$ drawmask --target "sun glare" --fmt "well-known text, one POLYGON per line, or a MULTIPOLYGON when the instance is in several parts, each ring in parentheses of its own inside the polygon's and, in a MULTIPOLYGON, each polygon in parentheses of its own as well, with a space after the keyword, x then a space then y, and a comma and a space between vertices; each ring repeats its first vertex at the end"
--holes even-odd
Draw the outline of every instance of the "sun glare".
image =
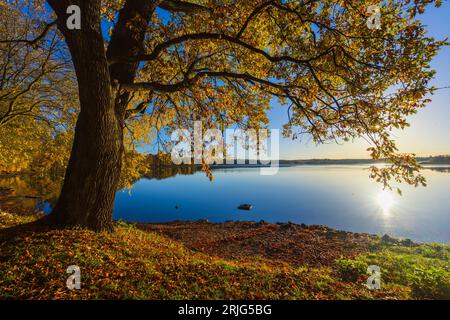
POLYGON ((387 190, 384 190, 380 192, 377 197, 377 202, 380 207, 383 211, 384 214, 389 214, 392 206, 394 203, 394 199, 391 193, 387 190))

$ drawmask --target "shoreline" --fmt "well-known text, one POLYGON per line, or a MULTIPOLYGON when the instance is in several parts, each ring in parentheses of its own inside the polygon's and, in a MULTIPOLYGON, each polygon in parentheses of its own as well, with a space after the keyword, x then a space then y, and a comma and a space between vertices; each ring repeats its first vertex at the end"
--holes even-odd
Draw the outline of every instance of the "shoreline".
POLYGON ((367 237, 373 239, 380 239, 384 238, 387 242, 400 245, 426 245, 439 244, 450 245, 450 242, 428 241, 424 241, 416 240, 407 236, 400 236, 385 232, 376 233, 361 231, 352 231, 343 229, 335 228, 325 224, 307 224, 299 222, 295 222, 289 221, 285 222, 281 221, 274 222, 270 222, 263 220, 237 220, 215 221, 210 221, 206 219, 188 220, 179 220, 152 222, 132 221, 121 219, 114 220, 115 223, 123 221, 123 222, 134 225, 141 229, 147 229, 152 231, 159 230, 166 230, 187 228, 201 229, 201 227, 215 227, 215 229, 224 231, 228 229, 232 226, 235 230, 244 232, 247 228, 251 227, 266 226, 267 228, 294 229, 303 229, 313 231, 319 230, 329 236, 338 235, 354 235, 357 237, 367 237))
POLYGON ((371 243, 380 241, 385 244, 410 247, 421 245, 409 239, 399 239, 388 235, 380 236, 374 234, 353 232, 334 229, 324 225, 310 225, 291 223, 270 223, 263 221, 258 222, 250 221, 231 221, 214 223, 205 220, 197 221, 178 221, 159 223, 139 223, 127 222, 146 232, 154 232, 181 243, 191 250, 226 259, 238 260, 250 258, 266 260, 273 264, 286 263, 298 266, 302 265, 325 266, 332 265, 334 261, 342 257, 351 258, 369 250, 371 243))

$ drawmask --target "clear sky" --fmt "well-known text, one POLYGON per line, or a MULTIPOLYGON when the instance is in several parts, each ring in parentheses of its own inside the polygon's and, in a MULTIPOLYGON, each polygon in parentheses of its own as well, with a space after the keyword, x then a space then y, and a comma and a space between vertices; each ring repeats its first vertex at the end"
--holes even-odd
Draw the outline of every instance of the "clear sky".
MULTIPOLYGON (((419 156, 450 154, 450 89, 438 90, 432 97, 433 101, 425 108, 421 109, 417 114, 408 119, 412 127, 394 133, 397 138, 398 146, 401 152, 415 153, 419 156)), ((368 146, 365 141, 359 140, 341 145, 333 144, 328 144, 316 146, 314 142, 310 141, 305 136, 304 141, 283 139, 280 145, 280 159, 289 159, 330 158, 367 158, 368 154, 366 150, 368 146)), ((450 1, 444 1, 440 9, 429 6, 427 12, 419 17, 427 27, 428 34, 438 39, 450 38, 450 1)), ((432 66, 437 72, 436 77, 432 84, 436 87, 450 86, 450 47, 444 47, 433 61, 432 66)), ((287 109, 273 102, 270 114, 271 128, 281 128, 283 124, 287 122, 287 109)))

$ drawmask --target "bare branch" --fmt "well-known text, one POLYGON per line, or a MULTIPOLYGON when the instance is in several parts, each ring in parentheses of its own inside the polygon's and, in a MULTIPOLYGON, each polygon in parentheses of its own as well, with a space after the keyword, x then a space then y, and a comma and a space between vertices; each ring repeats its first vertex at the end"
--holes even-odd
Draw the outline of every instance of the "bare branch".
POLYGON ((56 20, 46 24, 44 29, 39 36, 32 40, 25 39, 5 40, 0 40, 0 43, 25 43, 29 45, 34 45, 44 38, 52 27, 55 25, 57 21, 56 20))

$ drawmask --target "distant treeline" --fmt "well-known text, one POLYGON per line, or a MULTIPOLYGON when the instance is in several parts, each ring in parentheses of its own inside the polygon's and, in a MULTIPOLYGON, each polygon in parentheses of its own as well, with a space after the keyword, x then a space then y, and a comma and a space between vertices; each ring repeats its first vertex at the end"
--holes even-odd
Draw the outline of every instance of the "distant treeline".
MULTIPOLYGON (((310 165, 337 165, 341 164, 346 165, 354 165, 359 164, 364 165, 369 164, 384 163, 384 160, 362 159, 308 159, 302 160, 298 159, 296 160, 280 160, 279 163, 280 166, 310 165)), ((422 164, 450 164, 450 156, 447 155, 443 156, 418 157, 417 161, 422 164)), ((214 165, 213 168, 232 167, 241 167, 262 166, 258 164, 253 164, 248 160, 243 160, 231 165, 214 165)))
POLYGON ((141 175, 147 178, 160 180, 175 176, 179 174, 186 175, 190 175, 201 169, 193 165, 175 165, 172 163, 170 155, 161 153, 157 155, 147 155, 144 161, 147 167, 148 171, 147 171, 141 175))
MULTIPOLYGON (((306 160, 280 160, 280 165, 311 165, 344 164, 369 164, 382 163, 385 161, 376 161, 372 159, 310 159, 306 160)), ((441 155, 443 156, 418 157, 417 160, 419 163, 426 164, 450 164, 450 155, 441 155)))
POLYGON ((382 162, 383 161, 375 161, 371 159, 309 159, 305 160, 280 160, 280 165, 321 165, 342 164, 370 164, 382 162))
POLYGON ((427 158, 423 158, 423 160, 420 160, 418 161, 424 164, 428 163, 431 164, 450 164, 450 155, 442 155, 440 156, 431 156, 427 158))
MULTIPOLYGON (((148 155, 146 161, 145 161, 150 170, 151 174, 146 176, 151 176, 154 178, 164 178, 178 174, 190 174, 194 173, 200 169, 202 165, 174 165, 171 160, 169 155, 162 154, 158 155, 148 155)), ((299 159, 295 160, 279 160, 279 166, 311 165, 337 165, 341 164, 346 165, 354 165, 359 164, 364 165, 369 164, 384 163, 383 160, 376 161, 372 159, 308 159, 302 160, 299 159)), ((450 155, 443 155, 441 156, 419 157, 418 156, 417 161, 422 164, 450 164, 450 155)), ((241 160, 231 164, 212 165, 211 168, 226 168, 249 167, 259 167, 264 166, 248 160, 241 160)))

